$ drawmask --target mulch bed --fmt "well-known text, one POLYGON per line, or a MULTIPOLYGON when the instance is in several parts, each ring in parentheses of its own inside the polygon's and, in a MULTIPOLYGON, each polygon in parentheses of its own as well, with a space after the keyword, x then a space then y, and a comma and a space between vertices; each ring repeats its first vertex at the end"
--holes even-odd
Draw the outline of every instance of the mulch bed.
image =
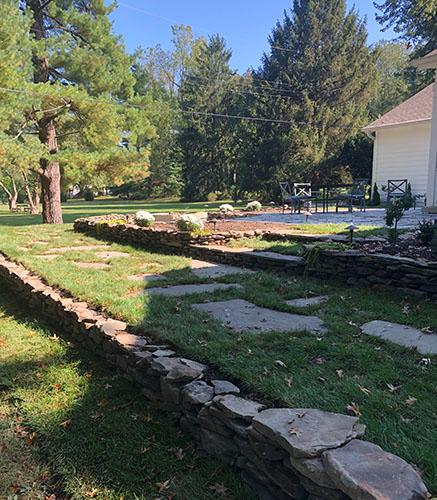
POLYGON ((421 259, 431 261, 436 261, 437 259, 432 256, 431 249, 429 246, 425 246, 413 233, 407 233, 400 236, 396 245, 393 246, 389 241, 372 241, 360 243, 355 245, 356 248, 369 254, 380 253, 403 257, 407 257, 415 259, 421 259))

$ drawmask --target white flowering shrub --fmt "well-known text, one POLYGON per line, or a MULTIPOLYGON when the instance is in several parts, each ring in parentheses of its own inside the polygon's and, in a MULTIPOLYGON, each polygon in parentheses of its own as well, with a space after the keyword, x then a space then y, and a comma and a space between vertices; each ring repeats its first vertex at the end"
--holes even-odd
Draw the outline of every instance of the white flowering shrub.
POLYGON ((178 229, 182 231, 187 231, 191 232, 195 231, 199 231, 203 229, 203 222, 199 218, 194 215, 188 214, 183 214, 177 219, 176 224, 178 229))
POLYGON ((260 202, 256 201, 252 201, 247 204, 246 209, 248 211, 260 211, 262 208, 262 206, 260 202))
POLYGON ((144 211, 138 211, 135 215, 135 221, 137 225, 144 227, 150 227, 154 224, 155 220, 155 218, 151 213, 144 211))
POLYGON ((221 204, 219 208, 220 212, 225 212, 223 213, 229 212, 233 212, 234 210, 233 206, 229 204, 221 204))

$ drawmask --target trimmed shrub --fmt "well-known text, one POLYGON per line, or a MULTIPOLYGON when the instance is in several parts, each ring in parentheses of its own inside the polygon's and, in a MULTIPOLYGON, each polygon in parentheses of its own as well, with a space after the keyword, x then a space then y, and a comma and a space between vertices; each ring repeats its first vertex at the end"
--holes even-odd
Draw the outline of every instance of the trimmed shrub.
POLYGON ((177 228, 181 231, 189 231, 187 232, 201 231, 203 228, 203 222, 199 218, 194 215, 188 214, 183 214, 178 218, 176 222, 177 228))
POLYGON ((381 204, 381 200, 379 191, 376 183, 374 183, 372 194, 371 203, 372 206, 378 206, 381 204))
POLYGON ((430 245, 435 233, 437 233, 437 225, 433 223, 435 222, 423 220, 424 221, 420 222, 417 228, 417 236, 420 241, 425 245, 430 245))
POLYGON ((85 201, 94 201, 95 197, 94 198, 94 193, 91 189, 87 188, 86 188, 83 193, 83 196, 85 201))
POLYGON ((234 210, 233 206, 229 204, 221 204, 219 208, 220 211, 225 213, 228 212, 233 212, 234 210))
POLYGON ((256 201, 252 201, 247 204, 246 209, 248 211, 260 211, 262 208, 262 206, 260 202, 256 201))
POLYGON ((155 220, 155 218, 151 213, 144 211, 138 211, 135 215, 134 219, 135 219, 136 224, 142 227, 150 227, 154 224, 155 220))
POLYGON ((207 201, 210 202, 216 202, 218 198, 218 196, 216 192, 210 192, 207 196, 207 201))

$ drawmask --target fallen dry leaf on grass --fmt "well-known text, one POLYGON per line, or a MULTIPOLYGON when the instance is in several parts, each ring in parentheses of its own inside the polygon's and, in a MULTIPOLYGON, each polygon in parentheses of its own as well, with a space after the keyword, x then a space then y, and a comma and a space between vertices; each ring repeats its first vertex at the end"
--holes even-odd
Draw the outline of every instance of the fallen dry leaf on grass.
POLYGON ((163 492, 169 489, 171 481, 171 479, 169 479, 163 482, 159 482, 155 483, 156 487, 158 488, 158 492, 162 493, 163 492))
POLYGON ((66 428, 71 424, 71 419, 69 419, 64 421, 59 424, 61 427, 66 428))
POLYGON ((409 397, 405 400, 405 403, 409 406, 410 406, 414 405, 417 401, 417 399, 411 396, 407 396, 409 397))
POLYGON ((344 377, 344 371, 341 369, 337 369, 336 372, 337 375, 340 379, 344 377))
POLYGON ((359 388, 361 392, 365 393, 364 394, 368 395, 372 392, 370 390, 365 387, 364 387, 360 385, 358 385, 359 388))
POLYGON ((346 409, 358 417, 362 415, 360 408, 358 404, 354 402, 352 402, 348 405, 347 405, 346 409))
POLYGON ((275 364, 280 367, 282 368, 286 368, 287 367, 286 365, 283 361, 279 360, 275 360, 275 364))
POLYGON ((209 487, 209 489, 219 496, 226 496, 229 490, 223 484, 219 483, 216 482, 215 484, 209 487))
POLYGON ((392 384, 386 384, 389 390, 389 392, 393 393, 397 391, 402 387, 400 386, 395 386, 392 384))
POLYGON ((290 377, 285 379, 287 386, 287 387, 291 388, 293 384, 293 377, 290 377))

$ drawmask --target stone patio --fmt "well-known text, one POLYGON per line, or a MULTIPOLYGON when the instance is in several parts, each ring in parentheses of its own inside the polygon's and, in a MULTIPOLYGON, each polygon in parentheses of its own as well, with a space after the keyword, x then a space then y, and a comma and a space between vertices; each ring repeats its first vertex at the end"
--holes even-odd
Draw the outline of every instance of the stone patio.
POLYGON ((437 354, 437 334, 429 334, 415 328, 408 326, 384 321, 377 320, 364 324, 361 328, 365 334, 383 339, 408 348, 416 348, 419 353, 435 355, 437 354))
POLYGON ((312 334, 319 335, 325 333, 325 328, 322 321, 317 316, 306 316, 283 312, 257 306, 247 301, 240 299, 226 301, 198 304, 194 304, 193 307, 200 311, 208 313, 228 327, 239 332, 254 331, 264 332, 273 331, 286 332, 307 331, 312 334))
MULTIPOLYGON (((360 226, 368 225, 385 227, 385 209, 381 208, 368 208, 365 212, 355 211, 351 213, 346 210, 340 211, 337 213, 333 212, 325 213, 326 214, 313 212, 308 221, 309 224, 317 224, 334 223, 345 224, 345 227, 351 223, 360 226)), ((299 224, 306 223, 306 217, 303 213, 299 214, 291 214, 287 211, 285 214, 279 213, 263 213, 258 215, 237 219, 242 220, 246 219, 251 222, 263 222, 278 223, 299 224)), ((421 208, 408 210, 399 223, 399 228, 413 228, 418 225, 421 220, 435 220, 437 216, 423 213, 421 208)))

